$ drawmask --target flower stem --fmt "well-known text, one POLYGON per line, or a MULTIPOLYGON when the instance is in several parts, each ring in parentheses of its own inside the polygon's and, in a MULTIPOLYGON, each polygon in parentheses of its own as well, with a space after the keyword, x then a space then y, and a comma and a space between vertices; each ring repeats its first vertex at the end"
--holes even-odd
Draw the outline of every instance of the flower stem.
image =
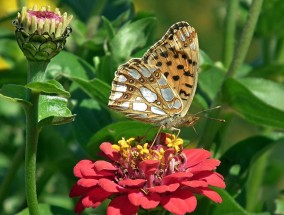
POLYGON ((27 76, 28 82, 30 82, 43 81, 45 78, 45 72, 46 68, 50 61, 28 61, 28 78, 27 76))
POLYGON ((275 58, 277 63, 283 63, 284 61, 284 38, 283 36, 279 36, 279 39, 278 37, 277 42, 275 54, 275 58))
MULTIPOLYGON (((225 78, 234 77, 237 71, 243 63, 246 55, 253 36, 253 33, 255 29, 258 18, 260 13, 263 0, 253 0, 248 14, 247 20, 244 27, 243 31, 238 43, 238 46, 236 47, 234 55, 228 71, 225 78)), ((207 121, 202 132, 203 133, 200 137, 200 141, 199 142, 198 147, 202 147, 206 149, 210 149, 217 132, 221 124, 217 125, 213 120, 207 120, 207 121)), ((222 95, 221 89, 217 94, 216 98, 213 101, 211 105, 213 107, 219 105, 221 101, 222 95)), ((210 117, 215 118, 219 118, 220 113, 220 109, 217 110, 210 113, 210 117)))
POLYGON ((25 179, 26 193, 27 203, 29 210, 30 215, 35 215, 39 214, 38 203, 37 199, 36 186, 36 159, 37 147, 39 132, 37 125, 38 121, 38 108, 39 94, 31 92, 30 97, 30 101, 33 105, 25 109, 26 115, 26 141, 25 164, 25 179))
POLYGON ((239 0, 227 0, 227 13, 225 21, 224 36, 225 34, 223 49, 223 53, 224 53, 223 57, 223 61, 226 68, 228 68, 232 60, 233 55, 234 51, 235 41, 236 18, 237 13, 236 12, 238 8, 239 0))
POLYGON ((239 68, 243 63, 250 45, 253 35, 257 22, 260 13, 263 0, 253 0, 251 4, 250 11, 249 9, 247 20, 240 38, 234 55, 233 60, 226 75, 226 77, 231 77, 235 76, 236 73, 239 68))
MULTIPOLYGON (((29 100, 32 105, 25 107, 26 119, 26 140, 25 163, 25 179, 26 193, 27 203, 29 210, 29 215, 38 215, 39 213, 37 197, 36 180, 36 158, 38 139, 39 136, 38 119, 39 93, 31 91, 29 93, 29 100)), ((49 61, 28 61, 28 78, 27 82, 43 81, 45 77, 45 71, 49 61)))

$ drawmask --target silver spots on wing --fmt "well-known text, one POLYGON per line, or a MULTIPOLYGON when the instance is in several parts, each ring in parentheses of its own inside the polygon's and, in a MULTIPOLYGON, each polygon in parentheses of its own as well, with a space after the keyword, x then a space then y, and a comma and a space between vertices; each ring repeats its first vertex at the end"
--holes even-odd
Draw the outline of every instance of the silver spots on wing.
POLYGON ((191 43, 190 46, 191 49, 194 50, 196 49, 195 43, 191 43))
POLYGON ((157 107, 153 106, 152 105, 151 110, 152 112, 159 115, 166 115, 166 113, 161 109, 157 107))
POLYGON ((125 103, 122 103, 118 106, 122 109, 128 109, 130 106, 130 102, 123 102, 125 103))
POLYGON ((133 69, 132 69, 128 71, 128 74, 134 78, 135 79, 139 79, 141 76, 137 70, 133 69))
POLYGON ((120 97, 124 94, 121 92, 116 92, 112 95, 111 99, 114 100, 116 100, 120 98, 122 98, 120 97))
POLYGON ((186 40, 183 34, 181 32, 180 34, 180 39, 184 42, 186 40))
POLYGON ((180 100, 176 100, 173 105, 173 108, 178 109, 183 105, 181 103, 180 100))
POLYGON ((140 90, 141 93, 145 99, 149 102, 155 102, 153 101, 157 100, 157 95, 153 92, 147 88, 145 87, 141 87, 140 90))
POLYGON ((143 101, 143 98, 139 97, 136 97, 135 101, 143 101))
POLYGON ((161 89, 161 93, 163 98, 167 101, 172 101, 174 99, 174 95, 172 89, 170 88, 164 88, 166 89, 161 89))
POLYGON ((119 75, 118 78, 118 82, 126 82, 127 80, 127 78, 123 75, 119 75))
POLYGON ((167 85, 166 79, 162 77, 162 79, 161 77, 158 81, 158 84, 161 86, 167 85))
POLYGON ((134 102, 133 105, 133 110, 138 111, 145 111, 147 109, 147 105, 144 103, 139 103, 141 102, 137 103, 139 102, 134 102))
POLYGON ((147 68, 143 67, 142 66, 140 71, 144 77, 150 77, 151 75, 151 74, 147 68))
POLYGON ((127 88, 127 86, 125 85, 115 85, 114 83, 115 91, 122 92, 126 92, 127 88))

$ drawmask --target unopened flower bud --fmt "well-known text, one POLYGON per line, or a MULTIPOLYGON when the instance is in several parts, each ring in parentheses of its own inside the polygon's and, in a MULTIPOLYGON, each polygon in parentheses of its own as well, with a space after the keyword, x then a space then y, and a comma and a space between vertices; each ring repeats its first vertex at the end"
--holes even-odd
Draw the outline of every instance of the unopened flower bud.
POLYGON ((52 12, 49 6, 38 9, 36 5, 31 9, 27 9, 27 7, 23 7, 21 13, 19 12, 16 19, 13 22, 16 28, 16 38, 19 46, 28 60, 37 61, 48 61, 60 52, 63 48, 65 44, 66 40, 70 33, 72 29, 67 25, 69 25, 73 17, 72 15, 67 16, 67 13, 61 14, 58 8, 53 11, 52 12))

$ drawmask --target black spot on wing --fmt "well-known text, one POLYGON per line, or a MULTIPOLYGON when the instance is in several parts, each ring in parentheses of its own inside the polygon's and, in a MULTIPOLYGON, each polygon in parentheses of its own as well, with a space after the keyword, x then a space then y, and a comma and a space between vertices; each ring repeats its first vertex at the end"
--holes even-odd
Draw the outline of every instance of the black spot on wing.
POLYGON ((180 77, 177 75, 172 77, 174 81, 178 81, 180 77))

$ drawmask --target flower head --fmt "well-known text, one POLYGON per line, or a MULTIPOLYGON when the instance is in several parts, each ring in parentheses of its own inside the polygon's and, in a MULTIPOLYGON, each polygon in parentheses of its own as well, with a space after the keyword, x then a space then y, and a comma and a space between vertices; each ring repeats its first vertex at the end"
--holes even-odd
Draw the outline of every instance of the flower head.
POLYGON ((45 7, 41 7, 39 10, 36 5, 31 9, 27 9, 27 7, 23 7, 21 13, 18 13, 17 18, 13 21, 16 28, 16 38, 20 47, 24 53, 26 57, 30 60, 39 61, 44 61, 49 60, 61 51, 65 45, 66 39, 69 35, 72 29, 68 27, 73 17, 72 15, 68 16, 66 12, 62 15, 58 8, 53 11, 52 12, 49 6, 45 7))
POLYGON ((74 171, 75 176, 79 178, 78 182, 71 188, 70 197, 81 197, 75 208, 75 212, 79 214, 86 208, 90 207, 97 208, 107 197, 112 199, 107 210, 107 214, 133 215, 137 213, 140 207, 147 209, 152 209, 161 206, 172 213, 180 215, 194 211, 197 204, 196 194, 204 195, 215 202, 220 203, 222 200, 218 193, 212 190, 209 186, 213 186, 221 188, 225 188, 225 184, 221 175, 214 171, 221 161, 210 158, 210 152, 203 149, 183 149, 183 140, 170 134, 161 133, 155 144, 141 143, 137 140, 133 138, 127 140, 123 139, 113 145, 107 142, 102 143, 100 147, 108 161, 100 161, 82 160, 75 166, 74 171))

